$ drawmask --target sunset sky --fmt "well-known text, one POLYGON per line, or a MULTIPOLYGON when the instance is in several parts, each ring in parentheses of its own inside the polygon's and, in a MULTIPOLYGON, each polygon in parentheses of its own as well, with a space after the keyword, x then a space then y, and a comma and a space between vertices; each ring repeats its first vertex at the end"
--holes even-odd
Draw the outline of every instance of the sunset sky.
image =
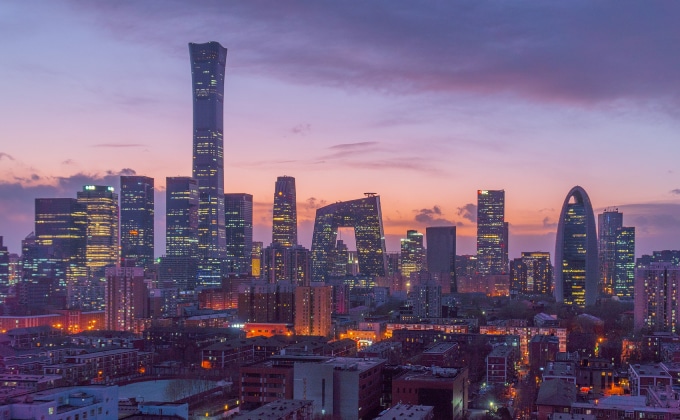
POLYGON ((328 203, 364 197, 363 192, 380 193, 389 252, 395 250, 408 228, 424 232, 427 226, 454 224, 458 227, 458 254, 475 252, 477 189, 506 190, 506 220, 510 222, 510 256, 539 249, 554 252, 556 224, 564 197, 575 184, 585 188, 597 213, 610 206, 624 213, 624 225, 637 227, 637 254, 680 247, 680 3, 625 1, 514 2, 460 1, 171 1, 58 1, 10 0, 0 3, 0 230, 10 251, 20 253, 20 240, 33 230, 35 197, 72 197, 87 183, 118 186, 118 175, 135 173, 156 178, 156 255, 164 251, 165 176, 191 176, 192 120, 191 83, 188 42, 218 41, 228 49, 225 84, 225 192, 253 193, 255 204, 255 240, 271 243, 271 209, 276 176, 287 175, 296 177, 300 243, 310 247, 315 208, 328 203))

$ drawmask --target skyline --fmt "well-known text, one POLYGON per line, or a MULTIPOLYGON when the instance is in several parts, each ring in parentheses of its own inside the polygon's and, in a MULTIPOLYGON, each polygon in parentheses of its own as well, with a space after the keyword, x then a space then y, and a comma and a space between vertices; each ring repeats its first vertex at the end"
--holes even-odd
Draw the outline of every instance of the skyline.
POLYGON ((481 188, 506 190, 506 219, 510 224, 510 259, 525 251, 553 251, 560 203, 575 184, 587 190, 597 215, 605 208, 618 208, 624 215, 624 225, 636 227, 636 256, 656 250, 680 248, 680 182, 673 156, 677 156, 678 60, 663 43, 680 35, 672 20, 680 6, 639 5, 632 2, 598 3, 492 5, 462 2, 449 5, 433 4, 428 8, 406 3, 334 4, 257 2, 248 4, 157 2, 119 2, 114 5, 69 1, 33 6, 15 1, 0 6, 0 23, 7 65, 0 68, 2 123, 0 154, 0 232, 11 252, 19 252, 19 241, 33 230, 33 198, 72 198, 86 184, 119 186, 118 175, 150 176, 156 179, 156 254, 164 250, 165 177, 190 175, 192 126, 188 42, 218 41, 230 51, 226 62, 224 108, 225 192, 253 194, 254 240, 270 243, 273 182, 282 174, 296 177, 300 244, 310 249, 316 207, 360 198, 368 191, 380 193, 388 251, 395 252, 407 230, 449 224, 456 225, 458 254, 475 254, 476 191, 481 188))

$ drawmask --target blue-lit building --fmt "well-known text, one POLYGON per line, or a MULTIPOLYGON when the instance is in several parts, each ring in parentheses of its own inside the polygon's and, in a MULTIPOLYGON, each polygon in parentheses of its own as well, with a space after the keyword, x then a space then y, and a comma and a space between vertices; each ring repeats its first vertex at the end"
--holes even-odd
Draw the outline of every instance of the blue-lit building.
POLYGON ((166 255, 198 258, 198 226, 199 198, 198 183, 195 179, 188 177, 167 177, 166 182, 166 255))
POLYGON ((121 257, 136 260, 138 266, 147 267, 153 266, 154 256, 154 179, 146 176, 121 176, 120 181, 120 233, 121 257))
POLYGON ((379 195, 368 193, 366 198, 336 203, 317 209, 312 244, 312 281, 325 281, 333 270, 334 261, 331 257, 336 247, 338 228, 343 227, 354 227, 359 268, 359 274, 373 276, 385 276, 387 269, 387 264, 384 234, 379 195))
POLYGON ((505 190, 478 190, 477 195, 478 200, 477 211, 477 269, 479 274, 486 275, 493 275, 506 274, 508 270, 508 225, 504 220, 505 198, 505 190))
POLYGON ((595 304, 598 293, 598 246, 596 232, 595 218, 590 200, 584 189, 579 186, 574 186, 569 192, 563 204, 560 214, 556 240, 555 263, 555 282, 554 293, 557 302, 581 307, 595 304))
POLYGON ((630 298, 634 298, 635 268, 635 227, 622 227, 617 229, 616 236, 615 268, 614 289, 614 294, 619 297, 630 298))
POLYGON ((223 113, 224 79, 227 50, 216 41, 201 44, 189 43, 192 78, 193 116, 193 178, 198 181, 199 195, 199 236, 198 247, 199 255, 203 261, 211 260, 217 264, 226 257, 226 239, 224 213, 224 161, 223 138, 223 113))
POLYGON ((253 231, 253 198, 251 194, 237 193, 225 194, 225 219, 226 241, 228 261, 228 269, 230 273, 245 274, 251 274, 253 231))

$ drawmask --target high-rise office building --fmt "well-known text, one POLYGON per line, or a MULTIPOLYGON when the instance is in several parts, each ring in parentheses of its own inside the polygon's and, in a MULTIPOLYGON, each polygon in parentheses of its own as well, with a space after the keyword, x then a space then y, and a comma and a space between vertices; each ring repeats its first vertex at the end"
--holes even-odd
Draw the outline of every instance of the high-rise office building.
POLYGON ((478 201, 477 212, 477 255, 478 273, 484 275, 491 275, 506 274, 508 269, 508 250, 507 246, 508 238, 508 225, 505 221, 504 217, 505 201, 505 194, 504 190, 477 190, 478 201))
POLYGON ((297 224, 296 195, 295 178, 288 176, 279 176, 275 184, 275 189, 273 209, 273 221, 272 244, 279 244, 283 246, 293 246, 297 245, 297 224))
POLYGON ((556 301, 581 307, 595 304, 598 292, 598 248, 596 232, 595 218, 590 200, 584 189, 579 186, 574 186, 569 192, 563 204, 560 214, 556 240, 555 263, 555 277, 554 292, 556 301))
POLYGON ((400 242, 401 253, 400 262, 400 270, 403 277, 408 278, 412 272, 417 272, 425 268, 425 254, 423 234, 418 232, 415 230, 407 230, 407 234, 406 238, 402 238, 400 242))
POLYGON ((312 242, 312 281, 324 281, 333 269, 332 253, 336 246, 338 227, 354 227, 360 274, 371 276, 385 276, 387 267, 386 251, 379 196, 369 192, 365 198, 349 201, 339 202, 317 209, 312 242))
POLYGON ((456 226, 442 226, 440 227, 426 227, 426 253, 427 269, 432 275, 440 277, 440 281, 444 281, 448 278, 450 285, 450 289, 452 293, 457 293, 456 280, 456 226))
POLYGON ((3 236, 0 236, 0 287, 5 286, 9 286, 10 282, 10 260, 8 248, 3 244, 3 236))
POLYGON ((279 244, 273 244, 263 250, 263 278, 269 283, 274 283, 282 281, 289 281, 296 285, 305 286, 309 285, 310 281, 310 251, 302 246, 285 247, 279 244))
POLYGON ((553 267, 550 261, 550 252, 522 252, 521 257, 512 260, 510 266, 510 285, 511 291, 522 294, 550 294, 552 291, 553 275, 553 267))
POLYGON ((237 193, 225 194, 225 219, 226 241, 229 271, 233 273, 251 273, 253 232, 253 198, 251 194, 237 193))
POLYGON ((110 186, 85 185, 83 191, 77 192, 77 202, 84 206, 87 216, 86 264, 91 274, 107 266, 118 265, 120 251, 119 246, 119 216, 118 195, 114 192, 114 188, 110 186))
POLYGON ((69 198, 37 198, 35 202, 35 237, 37 246, 44 247, 45 253, 39 254, 47 255, 57 263, 62 265, 63 278, 57 280, 64 281, 87 276, 86 262, 87 244, 87 232, 88 218, 86 206, 80 203, 77 199, 69 198))
POLYGON ((634 298, 635 266, 635 227, 620 227, 616 232, 615 274, 614 283, 614 295, 619 297, 634 298))
POLYGON ((224 215, 224 161, 223 138, 223 111, 224 79, 227 50, 217 42, 210 42, 202 44, 189 43, 191 63, 193 108, 193 178, 198 181, 199 195, 199 237, 198 248, 200 257, 204 260, 223 260, 226 256, 226 243, 224 215))
POLYGON ((263 242, 259 241, 253 241, 252 245, 251 260, 251 265, 252 277, 256 278, 260 278, 262 274, 263 264, 263 242))
POLYGON ((120 181, 120 230, 121 258, 135 259, 140 267, 149 267, 153 264, 154 256, 154 179, 146 176, 121 176, 120 181))
POLYGON ((599 270, 600 277, 599 286, 600 293, 610 296, 614 294, 614 286, 616 275, 616 242, 617 230, 623 227, 623 214, 616 209, 613 210, 607 209, 604 212, 598 215, 598 248, 599 270))
POLYGON ((198 257, 198 230, 199 194, 198 183, 195 179, 188 177, 167 177, 166 182, 166 256, 198 257))

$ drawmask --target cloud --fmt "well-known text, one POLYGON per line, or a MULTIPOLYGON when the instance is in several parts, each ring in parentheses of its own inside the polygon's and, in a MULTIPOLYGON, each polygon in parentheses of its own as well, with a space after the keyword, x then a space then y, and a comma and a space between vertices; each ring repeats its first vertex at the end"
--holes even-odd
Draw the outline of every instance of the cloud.
POLYGON ((413 210, 416 214, 414 218, 416 222, 430 226, 435 225, 455 225, 456 223, 452 221, 446 219, 442 217, 443 215, 441 209, 438 205, 434 205, 431 209, 429 208, 423 208, 419 210, 413 210))
POLYGON ((558 224, 557 222, 553 222, 550 218, 546 216, 542 221, 543 227, 554 229, 552 228, 557 228, 558 224))
POLYGON ((676 195, 680 195, 680 189, 674 189, 670 191, 670 193, 676 195))
POLYGON ((477 207, 473 202, 457 208, 457 214, 462 217, 474 223, 478 222, 477 221, 477 207))
POLYGON ((76 162, 72 159, 69 158, 69 159, 64 160, 60 163, 63 165, 74 165, 76 162))
POLYGON ((309 197, 305 202, 305 208, 309 210, 314 210, 323 207, 327 205, 327 201, 322 199, 318 199, 315 197, 309 197))
POLYGON ((308 135, 311 130, 311 125, 307 123, 302 123, 304 124, 299 124, 295 126, 290 130, 293 134, 298 135, 308 135))
POLYGON ((147 147, 147 145, 146 144, 136 143, 101 143, 99 144, 95 144, 90 147, 99 148, 130 148, 143 147, 147 147))
POLYGON ((0 160, 4 159, 3 158, 13 161, 15 160, 14 157, 9 154, 2 152, 0 152, 0 160))
POLYGON ((169 46, 166 27, 172 27, 176 40, 205 38, 205 33, 239 47, 239 70, 300 83, 324 85, 346 89, 371 89, 393 94, 471 92, 485 94, 516 95, 540 101, 592 103, 632 100, 644 103, 649 99, 677 103, 680 89, 680 59, 667 40, 680 38, 680 28, 673 19, 680 13, 680 5, 672 2, 651 4, 629 1, 594 3, 586 0, 568 2, 515 2, 510 5, 491 2, 429 2, 425 5, 411 1, 341 2, 300 2, 295 4, 275 2, 201 2, 200 6, 179 0, 167 0, 160 9, 151 2, 98 2, 74 1, 74 10, 87 15, 96 25, 129 42, 151 44, 173 54, 185 49, 185 45, 169 46), (153 8, 154 20, 146 19, 153 8))

